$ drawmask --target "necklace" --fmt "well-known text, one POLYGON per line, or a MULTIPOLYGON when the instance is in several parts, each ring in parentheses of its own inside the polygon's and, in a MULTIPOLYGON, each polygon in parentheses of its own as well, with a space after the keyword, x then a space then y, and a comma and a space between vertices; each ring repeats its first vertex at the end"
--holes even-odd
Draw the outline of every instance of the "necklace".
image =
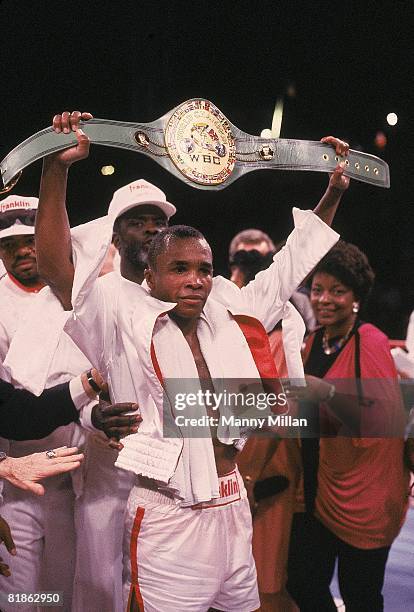
POLYGON ((344 345, 350 336, 352 331, 354 327, 354 321, 348 330, 345 335, 341 337, 333 343, 333 345, 329 347, 328 335, 326 329, 325 330, 322 339, 322 344, 323 350, 326 355, 330 355, 339 351, 344 345))

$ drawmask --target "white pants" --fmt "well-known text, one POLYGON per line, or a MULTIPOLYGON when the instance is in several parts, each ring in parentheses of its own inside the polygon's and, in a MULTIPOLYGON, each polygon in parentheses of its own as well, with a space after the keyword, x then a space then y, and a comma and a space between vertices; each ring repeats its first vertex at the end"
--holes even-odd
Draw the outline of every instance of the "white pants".
MULTIPOLYGON (((71 611, 71 603, 75 553, 75 539, 73 513, 74 509, 74 496, 70 475, 63 475, 47 479, 44 484, 47 491, 42 498, 16 488, 8 483, 5 484, 4 493, 5 502, 0 511, 2 516, 9 523, 18 554, 14 557, 2 552, 3 557, 11 568, 11 577, 0 577, 0 590, 2 594, 20 592, 57 591, 63 592, 63 607, 45 608, 48 612, 55 610, 66 612, 71 611)), ((13 604, 9 607, 3 603, 2 612, 10 612, 36 610, 36 606, 24 604, 13 604)))
POLYGON ((77 550, 72 612, 122 612, 122 544, 126 505, 129 493, 135 476, 113 466, 118 452, 109 448, 107 439, 103 439, 98 435, 89 435, 84 468, 84 490, 82 495, 76 502, 76 513, 77 550))
POLYGON ((157 491, 135 486, 132 490, 128 503, 124 544, 124 597, 125 609, 153 612, 205 612, 211 607, 224 611, 250 612, 259 608, 256 573, 251 547, 252 527, 250 510, 242 480, 236 471, 220 479, 222 497, 213 504, 207 503, 191 508, 183 508, 177 505, 172 497, 157 491))

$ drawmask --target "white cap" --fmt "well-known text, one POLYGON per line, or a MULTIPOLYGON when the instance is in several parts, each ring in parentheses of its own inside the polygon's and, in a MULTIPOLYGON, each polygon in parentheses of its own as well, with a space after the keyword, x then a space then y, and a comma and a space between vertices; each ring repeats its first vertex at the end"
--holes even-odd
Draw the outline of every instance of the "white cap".
POLYGON ((139 179, 122 187, 115 192, 109 206, 108 215, 115 219, 130 209, 142 205, 154 205, 161 209, 165 214, 168 219, 176 213, 176 207, 167 201, 165 193, 155 186, 143 179, 139 179))
MULTIPOLYGON (((22 212, 34 210, 38 209, 38 198, 16 195, 11 195, 0 201, 0 220, 2 217, 3 213, 12 212, 22 212)), ((0 229, 0 238, 4 238, 9 236, 26 235, 33 235, 35 232, 34 222, 33 225, 27 225, 18 219, 11 225, 3 229, 0 229)))

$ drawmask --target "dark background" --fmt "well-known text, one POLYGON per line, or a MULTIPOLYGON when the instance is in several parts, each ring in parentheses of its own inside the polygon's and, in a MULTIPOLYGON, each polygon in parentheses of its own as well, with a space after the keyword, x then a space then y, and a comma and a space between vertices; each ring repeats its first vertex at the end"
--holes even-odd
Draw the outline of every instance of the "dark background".
MULTIPOLYGON (((348 140, 352 146, 380 156, 390 164, 391 190, 380 189, 353 182, 333 225, 344 239, 355 243, 366 252, 378 276, 368 317, 393 337, 404 337, 408 314, 414 307, 414 250, 412 86, 413 2, 319 2, 235 1, 231 2, 131 1, 72 2, 3 0, 0 5, 1 35, 0 41, 2 114, 0 140, 0 158, 33 133, 49 125, 53 115, 63 110, 88 110, 98 117, 148 123, 190 97, 204 97, 213 101, 241 130, 258 135, 264 127, 270 128, 276 97, 284 95, 285 103, 281 137, 317 140, 330 133, 348 140), (387 135, 387 146, 380 151, 373 142, 379 129, 387 135), (395 127, 387 126, 386 114, 395 111, 400 119, 395 127), (287 86, 293 85, 297 95, 288 97, 287 86)), ((189 187, 144 156, 111 148, 94 147, 89 159, 71 170, 68 206, 73 225, 105 213, 114 189, 141 176, 160 186, 179 209, 174 222, 192 224, 204 231, 214 249, 216 272, 227 273, 227 246, 235 232, 251 226, 263 229, 279 242, 292 229, 291 205, 312 209, 325 189, 327 177, 320 173, 258 172, 249 174, 222 191, 204 192, 189 187), (117 171, 111 176, 101 176, 100 167, 112 163, 117 171)), ((26 169, 14 193, 37 195, 41 166, 39 162, 26 169)))

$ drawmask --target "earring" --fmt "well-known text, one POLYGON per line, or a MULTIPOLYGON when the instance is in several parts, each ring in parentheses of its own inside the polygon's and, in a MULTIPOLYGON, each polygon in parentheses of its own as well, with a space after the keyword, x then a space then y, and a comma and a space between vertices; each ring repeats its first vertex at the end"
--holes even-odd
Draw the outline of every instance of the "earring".
POLYGON ((357 314, 359 311, 360 306, 358 302, 354 302, 353 305, 352 312, 355 314, 357 314))

